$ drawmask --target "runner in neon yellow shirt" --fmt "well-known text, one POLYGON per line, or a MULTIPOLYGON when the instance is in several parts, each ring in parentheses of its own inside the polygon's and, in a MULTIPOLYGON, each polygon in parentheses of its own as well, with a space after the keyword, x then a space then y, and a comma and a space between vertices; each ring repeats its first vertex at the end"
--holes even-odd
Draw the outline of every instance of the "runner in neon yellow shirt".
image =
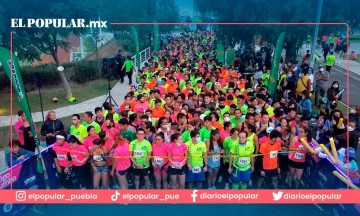
POLYGON ((81 141, 79 142, 83 142, 85 137, 87 137, 88 136, 87 129, 85 126, 81 125, 80 120, 80 115, 76 114, 72 115, 72 124, 70 128, 70 135, 73 135, 81 141))
POLYGON ((199 130, 200 136, 200 140, 204 142, 208 141, 209 140, 210 140, 211 129, 212 131, 213 127, 211 125, 211 118, 210 116, 206 116, 204 119, 204 127, 199 130))
POLYGON ((229 165, 228 172, 232 174, 233 185, 233 189, 239 189, 239 183, 242 189, 246 189, 247 185, 251 178, 251 169, 253 169, 253 157, 251 157, 254 151, 254 145, 250 142, 247 141, 247 133, 242 130, 239 134, 239 145, 232 145, 230 152, 229 165))
POLYGON ((150 161, 152 149, 151 143, 146 140, 145 139, 145 133, 144 129, 140 128, 139 128, 136 135, 137 139, 131 142, 130 145, 129 150, 131 154, 132 158, 131 159, 134 169, 133 175, 134 173, 135 177, 135 185, 136 189, 139 189, 140 183, 140 176, 144 177, 146 189, 150 189, 150 181, 149 177, 150 171, 149 169, 150 165, 150 161))
POLYGON ((230 131, 230 136, 224 139, 223 146, 225 150, 225 165, 224 176, 223 180, 225 184, 225 189, 229 189, 229 177, 230 175, 227 171, 226 173, 226 169, 228 169, 229 165, 229 158, 231 147, 239 144, 238 132, 236 128, 232 128, 230 131))
POLYGON ((207 151, 206 144, 200 140, 200 136, 199 131, 195 130, 190 133, 191 139, 191 141, 188 141, 186 144, 188 148, 188 169, 186 173, 186 181, 188 184, 188 186, 191 190, 193 187, 193 183, 197 181, 197 188, 202 188, 202 182, 205 181, 205 173, 207 170, 208 159, 207 158, 207 151))

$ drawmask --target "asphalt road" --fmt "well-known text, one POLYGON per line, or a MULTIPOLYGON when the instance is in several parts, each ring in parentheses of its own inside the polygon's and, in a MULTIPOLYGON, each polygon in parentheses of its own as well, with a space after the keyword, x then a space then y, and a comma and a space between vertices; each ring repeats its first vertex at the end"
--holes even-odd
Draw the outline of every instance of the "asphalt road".
MULTIPOLYGON (((355 75, 354 76, 351 72, 350 77, 350 88, 345 91, 342 98, 342 102, 347 105, 351 107, 356 105, 360 105, 360 77, 355 75), (349 104, 347 101, 346 97, 349 93, 349 104)), ((346 88, 347 78, 346 70, 342 68, 336 66, 331 68, 330 77, 329 88, 333 81, 338 81, 340 86, 338 87, 341 89, 346 88)), ((317 69, 320 64, 320 62, 318 62, 314 64, 314 73, 316 73, 317 69)))

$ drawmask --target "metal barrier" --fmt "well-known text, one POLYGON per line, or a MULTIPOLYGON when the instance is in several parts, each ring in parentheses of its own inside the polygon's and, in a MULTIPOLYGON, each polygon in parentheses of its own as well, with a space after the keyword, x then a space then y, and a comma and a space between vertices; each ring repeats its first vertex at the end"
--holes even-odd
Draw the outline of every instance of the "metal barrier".
MULTIPOLYGON (((143 50, 139 53, 140 69, 144 66, 144 64, 147 60, 149 58, 151 51, 149 46, 148 48, 147 48, 143 50)), ((139 65, 137 64, 138 58, 137 60, 136 55, 135 55, 131 57, 131 59, 134 63, 135 66, 139 65)))

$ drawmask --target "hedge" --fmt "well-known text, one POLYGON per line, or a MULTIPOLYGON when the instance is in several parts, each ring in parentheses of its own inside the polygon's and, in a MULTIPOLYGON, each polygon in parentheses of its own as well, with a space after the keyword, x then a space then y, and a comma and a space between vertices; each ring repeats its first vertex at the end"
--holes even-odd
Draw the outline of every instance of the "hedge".
MULTIPOLYGON (((35 74, 38 73, 40 74, 43 80, 43 86, 47 86, 60 85, 61 81, 60 77, 56 69, 56 65, 52 63, 36 66, 25 66, 20 68, 21 73, 25 88, 26 91, 31 91, 36 89, 36 79, 35 74)), ((70 63, 63 64, 65 69, 64 71, 68 81, 83 83, 87 81, 97 79, 103 75, 99 72, 97 63, 94 59, 93 61, 81 61, 70 63)), ((10 83, 2 67, 0 67, 0 80, 1 84, 0 87, 0 91, 9 91, 10 83)))

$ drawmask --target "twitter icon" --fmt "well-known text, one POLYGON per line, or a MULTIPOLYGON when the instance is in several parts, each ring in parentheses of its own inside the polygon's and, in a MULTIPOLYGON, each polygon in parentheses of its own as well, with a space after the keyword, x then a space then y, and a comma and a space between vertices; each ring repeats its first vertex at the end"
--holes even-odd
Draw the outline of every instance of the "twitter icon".
POLYGON ((273 200, 276 201, 277 201, 281 199, 283 195, 283 192, 280 191, 276 193, 275 192, 271 193, 273 194, 273 200))

